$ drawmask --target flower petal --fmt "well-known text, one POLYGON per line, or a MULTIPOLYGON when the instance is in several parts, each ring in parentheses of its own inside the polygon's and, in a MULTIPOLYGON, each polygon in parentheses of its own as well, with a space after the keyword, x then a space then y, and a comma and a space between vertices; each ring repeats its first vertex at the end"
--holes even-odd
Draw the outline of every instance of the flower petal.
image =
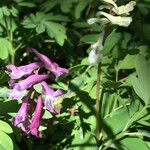
POLYGON ((120 6, 121 7, 113 8, 113 11, 118 15, 127 14, 131 11, 133 11, 134 7, 136 4, 136 2, 134 1, 130 1, 128 4, 120 6))
POLYGON ((59 65, 54 62, 53 62, 46 56, 38 52, 36 49, 32 48, 28 48, 28 51, 31 52, 35 53, 44 64, 46 69, 50 70, 53 74, 57 76, 64 75, 68 74, 68 70, 64 68, 59 67, 59 65))
POLYGON ((102 12, 97 13, 100 15, 103 15, 104 16, 113 24, 125 27, 128 27, 132 21, 132 18, 130 17, 125 17, 117 16, 113 16, 107 13, 100 11, 102 12))
POLYGON ((50 112, 54 114, 56 114, 56 113, 53 103, 53 99, 51 97, 47 96, 44 102, 45 108, 50 112))
POLYGON ((16 115, 15 119, 14 117, 12 121, 13 125, 17 126, 17 127, 22 129, 23 131, 27 133, 29 130, 29 124, 30 122, 28 116, 28 102, 32 93, 33 90, 31 89, 28 94, 25 98, 17 114, 16 115))
POLYGON ((31 75, 29 76, 25 79, 20 81, 14 85, 14 89, 16 89, 20 91, 22 91, 29 88, 33 85, 41 82, 45 80, 51 76, 46 74, 37 75, 39 74, 35 75, 31 75))
POLYGON ((9 99, 14 99, 19 100, 23 98, 25 94, 25 91, 20 91, 16 89, 13 89, 9 90, 7 94, 8 94, 9 99))
POLYGON ((43 108, 42 103, 42 97, 41 94, 38 98, 37 103, 34 114, 33 115, 31 120, 30 129, 31 134, 37 137, 38 138, 42 138, 42 135, 40 131, 38 130, 40 125, 40 121, 42 110, 42 106, 43 108))
POLYGON ((41 67, 41 64, 37 62, 34 63, 33 63, 26 65, 17 67, 14 65, 7 65, 6 68, 12 72, 6 71, 6 73, 13 79, 18 79, 26 75, 30 75, 33 71, 41 67))

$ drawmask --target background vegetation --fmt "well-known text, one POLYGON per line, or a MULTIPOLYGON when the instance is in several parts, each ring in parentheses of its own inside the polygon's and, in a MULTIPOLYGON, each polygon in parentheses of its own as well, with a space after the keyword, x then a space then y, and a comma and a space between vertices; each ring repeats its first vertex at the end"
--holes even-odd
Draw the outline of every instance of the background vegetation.
MULTIPOLYGON (((110 26, 108 30, 109 34, 104 45, 102 67, 101 95, 102 103, 101 109, 102 141, 98 147, 94 136, 96 123, 95 118, 95 110, 94 108, 96 95, 97 65, 90 66, 87 59, 90 51, 90 45, 98 40, 99 34, 104 28, 101 24, 87 25, 87 19, 94 17, 101 3, 99 0, 34 0, 30 1, 26 0, 6 0, 0 2, 0 150, 39 150, 43 149, 50 150, 57 150, 66 149, 73 150, 83 150, 107 149, 150 150, 150 134, 148 130, 150 126, 150 116, 149 112, 150 96, 150 58, 150 44, 150 0, 136 0, 137 4, 132 14, 133 20, 132 24, 127 28, 110 26), (27 53, 26 48, 33 47, 37 49, 42 53, 46 55, 61 66, 69 69, 69 76, 56 79, 56 83, 50 83, 51 87, 63 89, 68 95, 63 98, 63 102, 61 108, 61 113, 55 117, 53 122, 48 124, 42 124, 40 129, 43 133, 43 139, 38 139, 31 136, 26 136, 17 128, 11 124, 12 117, 14 117, 20 107, 20 103, 7 97, 9 77, 5 74, 6 65, 11 64, 15 64, 16 66, 28 64, 35 59, 34 55, 27 53), (68 108, 75 108, 77 112, 70 114, 68 108)), ((119 0, 116 2, 120 5, 129 2, 124 0, 119 0)), ((48 118, 51 116, 45 110, 43 118, 48 118)))

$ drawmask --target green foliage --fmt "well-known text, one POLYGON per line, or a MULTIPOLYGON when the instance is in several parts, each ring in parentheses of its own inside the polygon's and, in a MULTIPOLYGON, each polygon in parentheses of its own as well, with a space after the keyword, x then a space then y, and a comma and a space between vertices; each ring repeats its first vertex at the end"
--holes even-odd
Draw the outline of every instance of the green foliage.
POLYGON ((133 87, 137 95, 147 104, 149 104, 150 98, 150 92, 149 94, 150 88, 150 80, 149 76, 150 72, 150 66, 148 62, 147 63, 144 57, 145 56, 139 55, 138 55, 136 61, 136 68, 138 76, 138 77, 137 79, 134 75, 132 78, 132 81, 133 87))
POLYGON ((4 59, 8 58, 9 52, 13 51, 12 50, 12 47, 10 42, 6 39, 4 38, 0 38, 0 58, 4 60, 4 59))
POLYGON ((104 118, 104 130, 108 136, 111 135, 115 135, 123 130, 126 124, 129 119, 129 115, 127 109, 123 108, 120 108, 114 111, 104 118), (106 125, 106 130, 105 128, 106 125), (119 123, 118 121, 119 119, 119 123), (111 132, 113 133, 110 133, 111 132))
POLYGON ((139 149, 139 145, 141 149, 144 150, 148 150, 149 149, 143 140, 138 138, 133 138, 129 137, 131 138, 126 138, 120 141, 120 142, 123 146, 124 147, 129 150, 135 150, 139 149))
POLYGON ((9 134, 10 133, 14 132, 13 131, 11 127, 8 123, 5 122, 0 120, 0 131, 2 131, 9 134))
MULTIPOLYGON (((101 135, 102 135, 100 145, 97 144, 95 138, 96 121, 95 114, 96 91, 97 73, 97 65, 89 65, 88 56, 91 49, 91 44, 93 44, 98 40, 100 33, 104 30, 105 24, 96 23, 92 25, 87 24, 87 19, 94 17, 103 3, 98 0, 42 0, 36 1, 18 0, 6 1, 0 1, 0 96, 0 150, 38 150, 42 149, 53 150, 87 150, 105 150, 105 148, 109 150, 119 150, 123 149, 134 150, 146 150, 150 149, 150 131, 149 133, 150 121, 149 109, 150 103, 150 61, 149 57, 150 55, 149 48, 150 38, 149 34, 150 30, 150 23, 149 19, 150 13, 149 0, 137 1, 137 5, 132 14, 133 23, 127 28, 112 26, 110 23, 107 27, 107 35, 104 40, 103 57, 101 64, 101 85, 99 89, 101 93, 100 122, 102 130, 101 135), (61 77, 57 77, 54 84, 53 79, 48 79, 48 82, 52 88, 64 90, 64 95, 60 96, 54 104, 58 111, 60 110, 60 114, 54 116, 47 111, 44 106, 43 111, 40 129, 43 135, 43 139, 36 139, 33 137, 25 135, 15 127, 11 125, 12 117, 14 117, 19 109, 21 101, 10 100, 7 95, 9 91, 7 82, 9 78, 5 72, 7 64, 15 64, 16 66, 28 64, 38 60, 26 51, 26 47, 34 47, 63 67, 69 68, 69 76, 61 77), (75 112, 69 111, 70 109, 75 112)), ((33 88, 40 94, 42 92, 42 88, 40 84, 36 84, 33 88)), ((119 5, 125 4, 125 1, 121 0, 116 2, 119 5)), ((33 104, 34 106, 34 98, 35 94, 32 94, 33 104)), ((39 73, 45 73, 44 69, 39 73)), ((29 111, 34 112, 33 108, 29 111)))
POLYGON ((30 14, 30 16, 29 17, 25 17, 25 18, 22 24, 23 24, 25 28, 33 29, 35 28, 37 33, 39 34, 44 32, 46 31, 49 37, 54 38, 55 38, 56 42, 60 45, 63 45, 64 44, 64 40, 68 37, 66 35, 66 31, 65 27, 60 24, 53 22, 51 21, 62 21, 67 20, 67 18, 63 16, 59 15, 56 15, 56 16, 52 14, 45 14, 41 12, 37 12, 34 16, 34 14, 30 14))
POLYGON ((0 149, 3 150, 13 150, 13 143, 11 139, 5 132, 1 131, 0 132, 0 149))
POLYGON ((9 134, 13 132, 13 131, 10 125, 7 123, 1 120, 0 121, 0 149, 3 150, 8 150, 6 149, 11 150, 13 150, 13 142, 11 138, 6 134, 9 134))

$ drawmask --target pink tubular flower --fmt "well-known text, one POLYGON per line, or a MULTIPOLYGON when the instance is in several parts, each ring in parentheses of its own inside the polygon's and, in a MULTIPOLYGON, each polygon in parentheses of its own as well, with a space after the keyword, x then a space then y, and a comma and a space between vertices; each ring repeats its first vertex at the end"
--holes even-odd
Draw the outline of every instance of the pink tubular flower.
POLYGON ((42 98, 41 94, 38 98, 36 108, 33 116, 32 117, 30 126, 30 130, 31 134, 37 137, 38 138, 42 138, 42 135, 40 131, 38 130, 40 125, 40 121, 42 110, 42 98))
POLYGON ((40 53, 35 49, 33 48, 29 48, 28 51, 31 52, 35 53, 44 64, 45 68, 49 70, 56 76, 64 75, 68 74, 68 70, 64 68, 59 67, 59 65, 54 62, 53 62, 46 56, 40 53))
POLYGON ((25 79, 20 81, 14 85, 14 89, 21 91, 23 91, 29 88, 33 85, 37 83, 39 83, 45 80, 51 76, 46 74, 40 74, 42 75, 36 74, 38 75, 31 75, 25 79))
POLYGON ((6 71, 6 72, 11 78, 12 79, 18 79, 26 75, 30 75, 33 71, 40 68, 41 66, 41 64, 37 62, 32 63, 27 65, 17 67, 14 65, 7 65, 6 68, 12 72, 6 71))
POLYGON ((23 98, 25 94, 25 91, 21 91, 14 89, 10 89, 12 90, 9 90, 7 94, 8 94, 9 99, 12 99, 19 100, 23 98))
POLYGON ((23 132, 28 133, 29 129, 29 124, 30 122, 28 116, 28 102, 31 96, 33 90, 31 89, 28 94, 25 98, 17 114, 16 115, 15 119, 14 117, 12 121, 13 125, 17 126, 17 127, 22 129, 22 131, 25 131, 23 132))
POLYGON ((9 83, 8 84, 10 88, 13 88, 15 84, 15 80, 11 80, 7 82, 9 83))
POLYGON ((43 88, 43 92, 46 96, 44 103, 45 106, 48 111, 54 114, 56 114, 56 113, 53 102, 58 99, 56 98, 64 93, 60 90, 57 90, 55 91, 50 88, 46 82, 42 82, 41 84, 43 88))

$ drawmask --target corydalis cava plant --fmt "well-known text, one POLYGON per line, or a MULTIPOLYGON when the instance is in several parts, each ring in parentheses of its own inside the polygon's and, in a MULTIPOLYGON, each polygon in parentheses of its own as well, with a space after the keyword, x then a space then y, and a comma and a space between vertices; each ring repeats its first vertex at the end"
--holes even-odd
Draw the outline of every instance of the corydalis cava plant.
POLYGON ((52 61, 46 56, 40 53, 35 49, 33 48, 29 48, 28 51, 34 53, 38 57, 40 61, 38 62, 33 62, 33 63, 18 67, 14 65, 9 65, 5 67, 9 70, 5 72, 10 76, 11 80, 8 83, 11 89, 9 90, 8 95, 10 99, 14 99, 21 100, 25 95, 25 97, 22 102, 21 106, 15 118, 13 118, 12 123, 23 131, 27 134, 29 134, 30 133, 38 138, 41 138, 42 136, 41 132, 39 130, 40 122, 43 106, 44 105, 47 110, 51 113, 56 115, 55 107, 53 103, 58 99, 56 98, 64 93, 59 89, 55 91, 49 87, 49 86, 46 81, 49 79, 54 80, 56 76, 66 75, 68 74, 68 70, 64 68, 62 68, 56 63, 52 61), (43 89, 44 90, 40 93, 39 93, 33 88, 35 84, 40 84, 43 89), (38 95, 37 99, 38 100, 33 102, 33 95, 31 99, 31 95, 36 93, 36 95, 38 95), (33 109, 35 105, 32 104, 36 103, 36 106, 34 110, 35 110, 33 114, 29 114, 29 109, 33 109), (37 73, 44 68, 47 70, 42 74, 37 73), (47 95, 45 100, 44 101, 43 96, 47 95), (28 94, 26 95, 28 89, 30 89, 28 94))
POLYGON ((130 16, 129 16, 131 11, 133 10, 135 5, 136 5, 136 2, 132 1, 127 4, 128 5, 123 5, 118 7, 114 0, 104 0, 102 1, 106 4, 99 7, 100 10, 95 18, 90 18, 88 21, 89 24, 98 23, 103 23, 104 27, 104 32, 103 30, 97 42, 96 43, 91 45, 91 49, 92 49, 89 55, 89 63, 92 64, 98 64, 97 76, 96 91, 96 105, 95 109, 96 113, 96 131, 95 135, 98 146, 102 137, 103 136, 101 131, 102 125, 100 124, 101 120, 100 116, 101 116, 100 108, 101 104, 100 97, 100 90, 101 72, 101 63, 102 59, 103 45, 105 41, 107 34, 106 35, 108 28, 106 27, 110 24, 117 25, 124 27, 128 27, 132 21, 132 17, 130 16), (108 10, 108 12, 101 11, 104 9, 108 10))
MULTIPOLYGON (((114 25, 118 25, 124 27, 128 27, 132 21, 132 17, 130 16, 129 16, 131 11, 133 11, 134 7, 136 4, 136 2, 134 1, 129 2, 128 4, 124 5, 118 7, 116 3, 112 0, 104 0, 102 1, 106 4, 99 7, 100 11, 98 12, 97 13, 97 17, 95 18, 90 18, 87 22, 90 24, 97 23, 95 22, 101 23, 103 22, 107 24, 110 23, 114 25), (110 10, 114 13, 109 13, 102 11, 104 9, 108 9, 110 12, 110 10)), ((102 56, 103 44, 102 46, 104 36, 104 32, 103 30, 97 42, 91 45, 91 49, 92 49, 89 55, 89 63, 92 64, 99 64, 97 63, 101 62, 102 58, 103 54, 102 56)))

